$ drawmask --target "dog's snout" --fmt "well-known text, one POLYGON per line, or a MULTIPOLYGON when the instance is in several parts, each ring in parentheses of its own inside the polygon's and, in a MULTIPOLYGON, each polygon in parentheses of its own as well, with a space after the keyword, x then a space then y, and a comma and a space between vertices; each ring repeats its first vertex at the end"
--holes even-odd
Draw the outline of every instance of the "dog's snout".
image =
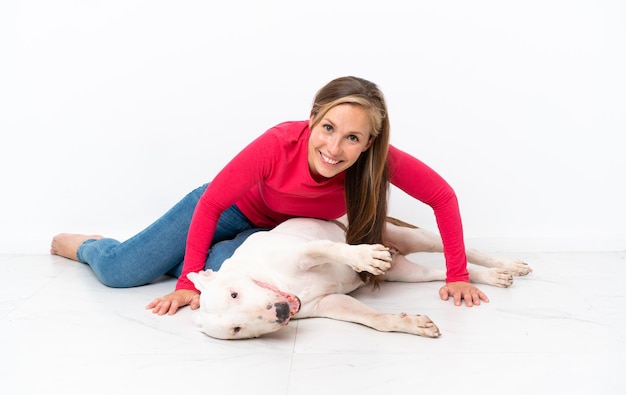
POLYGON ((276 322, 281 323, 283 323, 289 319, 290 315, 290 307, 288 303, 275 303, 276 313, 276 322))

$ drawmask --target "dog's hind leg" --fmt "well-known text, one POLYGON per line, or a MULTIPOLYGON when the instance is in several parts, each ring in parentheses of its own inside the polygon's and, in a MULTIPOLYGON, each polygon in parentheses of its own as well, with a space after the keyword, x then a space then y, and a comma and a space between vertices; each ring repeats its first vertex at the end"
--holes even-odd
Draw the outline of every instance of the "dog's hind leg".
POLYGON ((362 302, 348 295, 342 294, 331 294, 323 297, 317 302, 315 308, 306 316, 311 317, 321 317, 361 324, 383 332, 402 332, 417 335, 436 338, 440 336, 440 332, 437 326, 427 316, 421 315, 407 315, 406 313, 394 314, 382 313, 373 309, 362 302))
POLYGON ((408 255, 417 252, 443 252, 443 245, 440 236, 432 232, 420 228, 404 226, 400 226, 387 222, 384 235, 385 243, 398 250, 401 255, 408 255))
POLYGON ((446 277, 446 273, 445 270, 433 268, 415 263, 406 258, 404 255, 396 254, 393 259, 393 263, 390 270, 386 272, 383 277, 384 281, 405 282, 419 282, 440 281, 444 281, 446 277))
POLYGON ((467 249, 466 253, 467 255, 468 261, 474 264, 490 268, 497 268, 505 270, 512 275, 521 276, 529 274, 532 270, 528 264, 521 260, 517 260, 495 257, 474 249, 467 249))
MULTIPOLYGON (((443 253, 443 244, 439 235, 433 232, 424 229, 404 226, 400 226, 390 223, 386 223, 385 243, 395 248, 403 255, 419 252, 443 253)), ((533 271, 524 261, 503 258, 492 256, 474 249, 466 249, 467 258, 470 263, 485 267, 503 269, 516 276, 525 275, 533 271)))
POLYGON ((483 268, 481 269, 468 267, 470 282, 475 283, 480 283, 494 286, 503 288, 507 288, 513 284, 513 277, 506 269, 498 268, 483 268))
MULTIPOLYGON (((382 277, 385 281, 402 282, 416 282, 445 281, 446 277, 445 270, 433 268, 415 263, 404 256, 399 254, 394 256, 393 264, 390 270, 382 277)), ((513 277, 505 269, 497 268, 488 268, 480 269, 469 267, 468 270, 471 283, 480 283, 500 287, 510 287, 513 283, 513 277)))

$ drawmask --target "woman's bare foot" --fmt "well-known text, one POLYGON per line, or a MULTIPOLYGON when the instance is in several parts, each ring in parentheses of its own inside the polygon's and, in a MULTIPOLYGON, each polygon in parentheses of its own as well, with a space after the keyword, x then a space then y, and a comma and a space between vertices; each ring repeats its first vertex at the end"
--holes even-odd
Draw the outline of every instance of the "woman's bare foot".
POLYGON ((57 255, 77 261, 78 259, 76 254, 79 247, 84 241, 92 239, 102 239, 104 236, 96 235, 70 234, 69 233, 62 233, 53 237, 51 244, 50 254, 57 255))

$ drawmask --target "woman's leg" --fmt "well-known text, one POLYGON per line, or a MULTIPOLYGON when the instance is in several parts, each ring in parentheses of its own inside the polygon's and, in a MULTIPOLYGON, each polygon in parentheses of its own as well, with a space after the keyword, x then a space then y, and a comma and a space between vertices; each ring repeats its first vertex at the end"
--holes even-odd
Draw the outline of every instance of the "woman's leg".
POLYGON ((230 258, 238 247, 250 236, 255 233, 261 231, 268 231, 268 229, 262 228, 251 228, 240 233, 233 239, 220 242, 214 245, 213 246, 205 264, 205 270, 209 270, 218 271, 226 259, 230 258))
MULTIPOLYGON (((230 240, 224 240, 213 245, 210 250, 206 261, 204 270, 209 270, 218 271, 226 259, 230 258, 238 247, 251 235, 259 231, 267 231, 267 229, 261 228, 250 228, 240 233, 234 238, 230 240)), ((178 278, 182 272, 183 262, 181 263, 168 272, 167 274, 178 278)))
POLYGON ((207 185, 203 185, 190 193, 159 219, 143 231, 122 243, 111 238, 91 239, 82 242, 76 253, 77 260, 89 264, 101 282, 112 287, 132 287, 146 284, 156 279, 167 272, 183 260, 188 230, 194 210, 200 197, 205 190, 207 185))

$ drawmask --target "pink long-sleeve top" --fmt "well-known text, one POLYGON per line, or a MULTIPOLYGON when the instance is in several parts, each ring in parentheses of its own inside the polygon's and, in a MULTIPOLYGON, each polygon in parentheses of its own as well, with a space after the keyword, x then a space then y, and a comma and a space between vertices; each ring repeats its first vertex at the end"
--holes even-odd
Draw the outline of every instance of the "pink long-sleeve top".
MULTIPOLYGON (((195 289, 186 275, 203 269, 218 220, 223 211, 235 204, 249 220, 257 226, 271 228, 290 218, 297 217, 309 217, 325 219, 336 219, 346 213, 344 194, 344 172, 321 182, 315 181, 309 171, 307 156, 310 129, 308 120, 282 123, 270 129, 253 141, 231 160, 215 177, 197 204, 189 229, 183 270, 175 289, 195 289)), ((453 190, 443 178, 421 161, 390 145, 388 156, 391 183, 414 198, 432 207, 443 242, 447 271, 447 282, 469 281, 461 220, 457 199, 453 190)))

